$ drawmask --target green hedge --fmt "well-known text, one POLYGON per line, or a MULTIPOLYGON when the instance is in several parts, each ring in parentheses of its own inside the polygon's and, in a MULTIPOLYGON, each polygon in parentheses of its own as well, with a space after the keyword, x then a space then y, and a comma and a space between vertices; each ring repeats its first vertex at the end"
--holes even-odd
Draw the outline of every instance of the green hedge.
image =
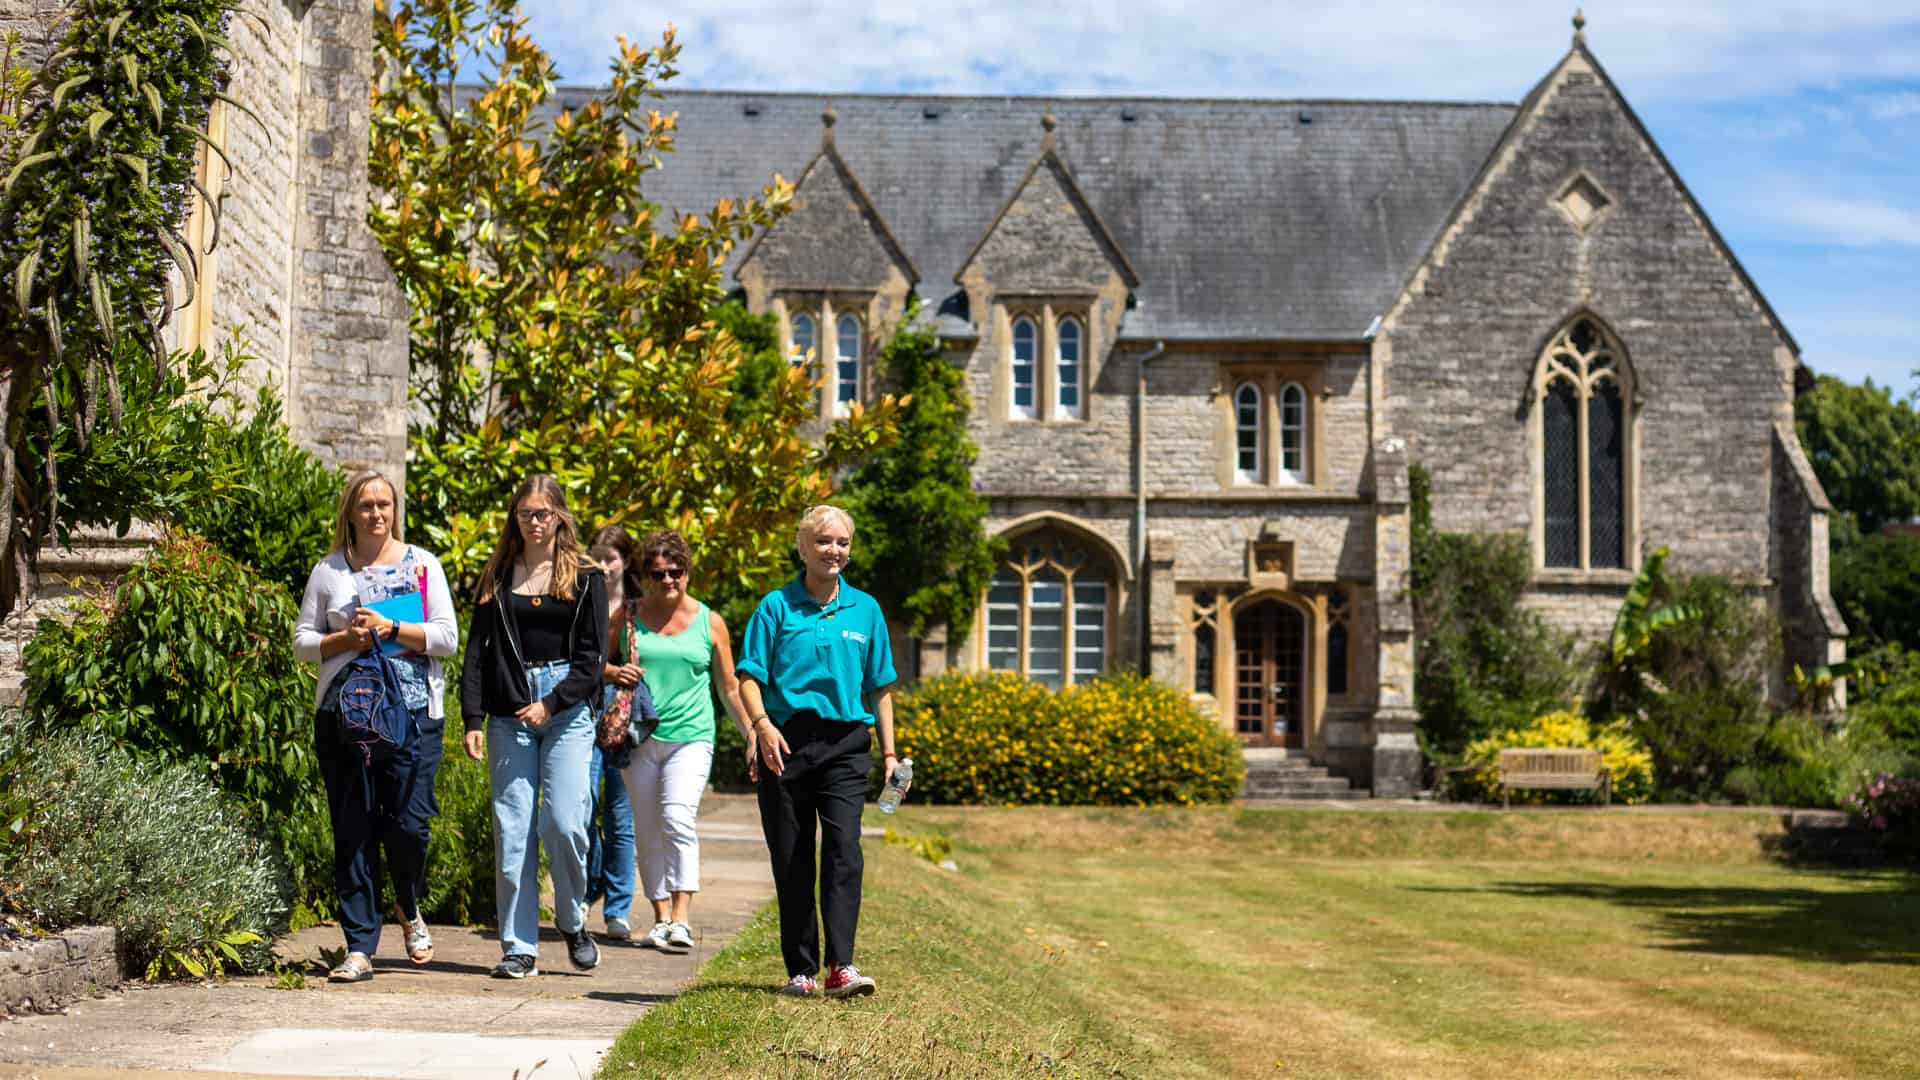
POLYGON ((260 970, 271 961, 264 941, 284 922, 286 909, 273 852, 250 834, 245 817, 200 770, 116 749, 98 735, 67 732, 21 745, 25 737, 17 728, 0 736, 0 755, 23 749, 12 783, 31 807, 19 833, 0 846, 0 905, 44 930, 99 923, 117 927, 128 964, 157 975, 225 967, 260 970))
POLYGON ((1244 764, 1234 737, 1199 712, 1181 691, 1132 675, 1117 675, 1058 692, 1012 675, 950 674, 923 680, 897 699, 897 748, 915 761, 914 799, 937 803, 1089 805, 1188 805, 1226 802, 1238 796, 1244 779, 1244 764))

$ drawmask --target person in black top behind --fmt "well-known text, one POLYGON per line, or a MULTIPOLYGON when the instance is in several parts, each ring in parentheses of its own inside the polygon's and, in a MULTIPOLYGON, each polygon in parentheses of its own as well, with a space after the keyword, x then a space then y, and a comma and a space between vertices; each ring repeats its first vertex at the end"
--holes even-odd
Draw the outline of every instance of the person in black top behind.
POLYGON ((523 483, 512 498, 505 530, 481 577, 463 672, 461 697, 466 752, 476 760, 490 759, 496 849, 498 917, 503 960, 492 972, 496 978, 523 978, 537 973, 539 902, 539 843, 544 841, 553 878, 555 925, 567 941, 571 965, 584 971, 598 965, 598 950, 586 928, 590 760, 596 727, 588 706, 602 679, 607 636, 607 605, 604 574, 583 557, 560 487, 549 475, 533 475, 523 483))

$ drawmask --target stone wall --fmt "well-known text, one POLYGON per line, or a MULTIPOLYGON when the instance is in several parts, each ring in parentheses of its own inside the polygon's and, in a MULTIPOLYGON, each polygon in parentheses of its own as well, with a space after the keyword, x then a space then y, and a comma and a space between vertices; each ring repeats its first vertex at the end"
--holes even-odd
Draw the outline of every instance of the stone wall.
POLYGON ((296 261, 290 272, 295 306, 288 347, 290 413, 296 438, 338 465, 377 467, 404 483, 407 405, 407 305, 366 223, 368 203, 369 87, 374 70, 372 23, 373 0, 317 0, 308 7, 302 24, 297 74, 300 108, 297 143, 296 261))
POLYGON ((160 537, 151 526, 137 525, 123 538, 103 529, 80 529, 70 545, 51 545, 40 553, 37 579, 4 621, 0 621, 0 706, 17 701, 24 682, 23 651, 44 619, 70 620, 87 597, 114 586, 122 574, 146 556, 160 537))
POLYGON ((61 1003, 121 985, 122 973, 117 947, 117 933, 113 927, 80 927, 44 939, 16 942, 10 947, 0 943, 0 1017, 18 1013, 56 1009, 61 1003))

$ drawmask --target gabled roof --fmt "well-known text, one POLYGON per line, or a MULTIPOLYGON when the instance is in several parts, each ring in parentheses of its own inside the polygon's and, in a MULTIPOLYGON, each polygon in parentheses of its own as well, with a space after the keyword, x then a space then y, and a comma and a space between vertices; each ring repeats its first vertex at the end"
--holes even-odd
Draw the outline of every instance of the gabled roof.
MULTIPOLYGON (((836 107, 835 150, 899 245, 921 271, 922 296, 937 311, 971 250, 1032 171, 1041 149, 1041 116, 1054 113, 1059 159, 1070 164, 1075 187, 1140 281, 1120 331, 1124 337, 1181 340, 1357 340, 1396 297, 1405 275, 1426 250, 1515 112, 1509 104, 1124 98, 1062 99, 675 91, 659 107, 678 112, 677 151, 645 179, 647 195, 668 210, 706 212, 719 198, 755 195, 778 173, 791 176, 817 156, 822 108, 836 107)), ((549 100, 554 113, 585 95, 561 90, 549 100)))
POLYGON ((1673 185, 1693 217, 1703 228, 1713 245, 1786 346, 1798 357, 1799 345, 1691 191, 1605 69, 1590 50, 1576 20, 1576 30, 1570 50, 1525 96, 1506 126, 1417 262, 1408 267, 1402 286, 1388 307, 1395 310, 1404 304, 1425 269, 1441 254, 1449 237, 1507 155, 1548 92, 1560 81, 1569 63, 1577 59, 1587 65, 1673 185))
MULTIPOLYGON (((917 284, 920 279, 918 270, 891 230, 854 173, 837 151, 832 133, 832 118, 830 113, 820 149, 802 171, 794 185, 796 198, 831 175, 887 256, 901 271, 910 283, 917 284), (824 163, 831 173, 818 172, 824 163)), ((736 268, 752 260, 768 237, 789 233, 783 238, 804 243, 806 238, 790 236, 790 228, 798 224, 790 216, 758 234, 733 264, 736 268)), ((808 287, 826 287, 840 282, 822 280, 805 282, 808 287)), ((868 285, 865 281, 851 284, 868 285)))
POLYGON ((1072 204, 1091 236, 1130 288, 1137 288, 1141 282, 1128 259, 1074 180, 1071 171, 1061 158, 1051 139, 1052 117, 1050 113, 1045 121, 1050 135, 1043 142, 1043 150, 960 265, 954 276, 955 284, 960 283, 967 269, 978 258, 1009 212, 1026 194, 1044 167, 1072 204))

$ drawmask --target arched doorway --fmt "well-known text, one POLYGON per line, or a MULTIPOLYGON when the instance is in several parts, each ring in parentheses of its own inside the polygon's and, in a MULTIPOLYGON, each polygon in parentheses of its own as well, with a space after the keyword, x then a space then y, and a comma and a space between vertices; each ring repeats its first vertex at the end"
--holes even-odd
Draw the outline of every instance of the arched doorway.
POLYGON ((1270 598, 1242 606, 1234 613, 1235 667, 1235 731, 1241 740, 1252 745, 1305 747, 1306 658, 1307 618, 1300 609, 1270 598))

